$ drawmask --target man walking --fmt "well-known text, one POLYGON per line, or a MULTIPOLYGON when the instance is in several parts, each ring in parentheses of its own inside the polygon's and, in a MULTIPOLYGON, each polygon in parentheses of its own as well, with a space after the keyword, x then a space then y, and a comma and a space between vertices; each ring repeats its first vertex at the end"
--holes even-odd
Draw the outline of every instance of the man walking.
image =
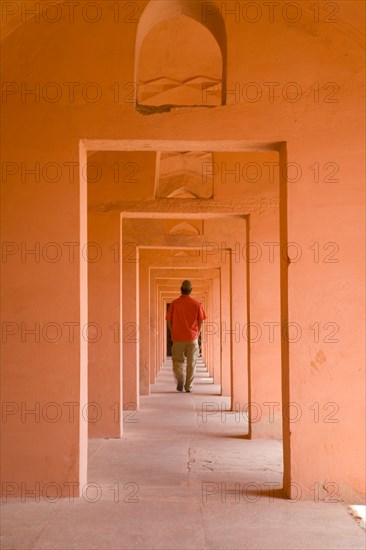
POLYGON ((173 369, 177 382, 177 390, 182 392, 184 387, 186 392, 192 392, 196 364, 199 352, 198 338, 202 327, 202 321, 206 319, 206 316, 202 306, 199 302, 190 297, 192 290, 192 283, 188 280, 183 280, 181 287, 181 296, 173 301, 170 305, 166 317, 167 323, 171 332, 173 369), (187 360, 186 378, 184 383, 184 364, 185 356, 187 360))

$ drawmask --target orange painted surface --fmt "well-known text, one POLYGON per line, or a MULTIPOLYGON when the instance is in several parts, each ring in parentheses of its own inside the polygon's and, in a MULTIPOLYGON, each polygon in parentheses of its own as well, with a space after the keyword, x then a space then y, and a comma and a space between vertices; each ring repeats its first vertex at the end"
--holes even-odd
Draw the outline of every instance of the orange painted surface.
MULTIPOLYGON (((124 342, 121 348, 115 344, 109 327, 121 313, 119 299, 122 295, 122 322, 138 325, 142 299, 150 304, 149 342, 145 342, 150 369, 141 379, 153 382, 164 357, 162 316, 164 283, 173 293, 174 267, 182 268, 185 278, 193 278, 197 258, 180 256, 151 267, 164 270, 162 286, 150 276, 150 287, 132 262, 110 263, 109 243, 126 246, 125 256, 137 246, 165 247, 167 251, 211 244, 207 268, 220 270, 220 278, 202 276, 203 292, 215 323, 254 321, 268 335, 273 322, 275 342, 263 338, 248 348, 242 338, 206 344, 207 359, 221 350, 220 380, 224 394, 245 403, 247 397, 269 411, 267 403, 280 402, 285 415, 284 424, 286 478, 301 485, 303 498, 313 498, 313 485, 320 487, 323 498, 333 482, 342 498, 354 500, 364 497, 364 269, 364 133, 362 28, 365 8, 360 1, 337 1, 337 13, 330 14, 320 2, 318 14, 307 2, 300 2, 299 20, 280 2, 272 23, 264 10, 256 23, 246 21, 241 8, 238 18, 222 14, 226 38, 220 17, 207 15, 207 26, 221 47, 227 103, 211 108, 191 106, 148 116, 137 112, 134 105, 135 51, 145 51, 139 40, 160 20, 156 12, 137 25, 148 2, 139 0, 131 20, 114 21, 115 14, 101 1, 99 21, 91 22, 92 12, 81 12, 86 2, 81 2, 71 23, 65 4, 58 22, 9 14, 3 22, 2 179, 2 306, 3 338, 2 395, 4 406, 2 465, 3 489, 17 493, 54 482, 65 495, 87 481, 85 400, 101 402, 104 411, 112 404, 139 403, 141 342, 124 342), (218 216, 245 215, 250 230, 240 232, 239 244, 255 241, 263 256, 247 267, 242 252, 238 270, 221 259, 221 243, 234 244, 238 236, 218 216), (90 268, 88 300, 85 251, 79 245, 89 231, 102 250, 102 260, 90 268), (103 140, 83 143, 86 150, 98 151, 89 157, 88 200, 84 174, 79 175, 80 140, 103 140), (91 349, 86 323, 94 318, 109 336, 91 349), (197 155, 212 153, 201 186, 197 183, 197 155), (131 219, 124 220, 122 243, 118 217, 121 212, 135 212, 141 225, 138 231, 131 219), (187 221, 194 217, 193 229, 169 233, 176 220, 187 221), (291 342, 280 358, 280 335, 291 342), (238 356, 245 356, 242 370, 238 369, 238 356), (278 273, 282 253, 282 288, 278 273), (277 326, 282 302, 282 328, 277 326), (237 290, 230 294, 230 276, 237 290), (283 173, 279 161, 290 163, 283 173), (187 151, 197 154, 182 158, 187 151), (87 350, 90 361, 87 375, 87 350)), ((273 437, 282 420, 275 410, 275 423, 263 415, 264 423, 252 424, 253 436, 273 437)), ((90 435, 119 436, 121 428, 105 418, 90 429, 90 435)))

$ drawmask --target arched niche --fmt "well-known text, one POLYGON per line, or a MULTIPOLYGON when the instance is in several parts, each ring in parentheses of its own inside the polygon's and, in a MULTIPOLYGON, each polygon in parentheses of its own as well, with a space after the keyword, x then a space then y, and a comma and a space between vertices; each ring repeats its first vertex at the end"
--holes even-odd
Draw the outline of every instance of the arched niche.
POLYGON ((190 250, 184 249, 186 250, 172 250, 171 252, 171 256, 176 257, 196 257, 200 256, 200 251, 198 250, 190 250))
POLYGON ((168 195, 167 194, 167 198, 179 198, 184 199, 195 198, 193 199, 199 198, 199 196, 188 189, 184 187, 180 187, 180 188, 175 190, 168 195))
POLYGON ((135 107, 144 114, 167 111, 174 107, 191 106, 200 106, 213 107, 225 103, 224 85, 226 78, 226 36, 224 24, 218 9, 205 15, 204 6, 205 2, 197 2, 173 0, 151 0, 145 9, 140 19, 136 38, 135 61, 135 107))
POLYGON ((212 152, 196 151, 186 151, 182 152, 172 151, 162 152, 157 153, 156 184, 156 198, 202 198, 207 199, 213 197, 213 165, 212 152))
POLYGON ((199 235, 200 233, 198 229, 196 227, 191 224, 187 222, 181 222, 172 227, 169 231, 170 236, 171 235, 199 235))

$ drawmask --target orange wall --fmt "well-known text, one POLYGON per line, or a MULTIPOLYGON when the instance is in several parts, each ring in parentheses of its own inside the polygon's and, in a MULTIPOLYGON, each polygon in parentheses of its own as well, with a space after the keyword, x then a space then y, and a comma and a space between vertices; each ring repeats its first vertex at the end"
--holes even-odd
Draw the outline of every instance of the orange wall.
MULTIPOLYGON (((294 24, 278 14, 272 24, 265 16, 255 24, 227 16, 227 80, 229 91, 239 84, 239 97, 229 93, 227 105, 213 109, 192 108, 146 117, 136 112, 127 95, 133 90, 134 50, 137 23, 120 20, 116 25, 106 4, 101 2, 102 18, 94 25, 77 15, 71 24, 65 15, 59 23, 30 20, 15 29, 3 39, 3 80, 9 83, 3 102, 2 132, 7 136, 2 152, 3 168, 2 188, 3 240, 19 246, 57 242, 63 253, 60 261, 25 259, 17 252, 3 260, 3 322, 16 323, 17 333, 4 344, 3 389, 5 401, 19 403, 80 401, 80 350, 78 333, 72 343, 64 331, 60 342, 32 341, 32 336, 21 342, 21 324, 71 323, 79 320, 79 264, 65 255, 66 243, 79 241, 79 176, 69 177, 70 162, 78 162, 79 139, 126 139, 245 140, 254 144, 287 141, 288 160, 300 167, 301 175, 288 183, 288 240, 298 244, 302 252, 301 260, 289 264, 289 319, 301 325, 301 340, 290 344, 289 397, 301 410, 301 420, 291 423, 291 478, 302 486, 303 496, 311 497, 313 484, 337 483, 341 497, 356 499, 363 494, 364 374, 364 337, 361 308, 364 299, 363 246, 363 140, 364 136, 362 92, 364 59, 361 42, 364 7, 359 1, 338 1, 339 13, 334 22, 325 20, 326 14, 321 4, 318 22, 308 2, 297 2, 302 8, 302 18, 294 24), (93 101, 81 93, 84 85, 93 81, 102 93, 99 100, 93 101), (303 91, 297 102, 284 95, 290 82, 296 82, 303 91), (263 94, 255 103, 246 95, 248 82, 255 82, 263 94), (21 93, 24 82, 28 87, 41 86, 39 98, 21 93), (265 82, 279 82, 272 102, 265 82), (62 91, 60 99, 52 102, 52 81, 62 91), (23 172, 39 162, 40 178, 23 172), (67 82, 77 82, 74 98, 69 99, 67 82), (121 95, 116 100, 110 88, 118 81, 121 95), (307 451, 317 445, 316 461, 309 459, 307 451), (328 403, 335 403, 336 411, 330 423, 328 403), (331 342, 331 327, 339 328, 335 342, 331 342), (319 422, 314 416, 314 405, 319 408, 319 422), (314 323, 319 323, 320 333, 314 335, 314 323), (61 173, 54 179, 52 166, 61 173)), ((3 460, 4 481, 35 483, 75 481, 79 480, 79 450, 85 454, 85 440, 80 442, 80 423, 70 423, 64 415, 58 423, 23 421, 17 412, 2 426, 7 450, 3 460)), ((137 2, 139 14, 147 2, 137 2)), ((95 86, 89 85, 83 89, 93 93, 95 86)), ((254 208, 261 204, 256 198, 254 208)))

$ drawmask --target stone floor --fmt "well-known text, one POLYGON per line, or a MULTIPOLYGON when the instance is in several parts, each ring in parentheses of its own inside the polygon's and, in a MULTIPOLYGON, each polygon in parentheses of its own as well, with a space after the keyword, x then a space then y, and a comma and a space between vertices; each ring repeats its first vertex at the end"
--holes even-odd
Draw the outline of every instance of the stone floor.
POLYGON ((90 440, 89 481, 84 497, 71 501, 67 499, 53 503, 10 501, 2 505, 2 550, 42 549, 47 550, 162 549, 173 550, 194 549, 307 550, 336 549, 349 550, 365 548, 365 533, 352 517, 344 504, 306 501, 290 501, 279 498, 279 492, 269 487, 280 487, 282 467, 282 450, 280 442, 272 440, 246 440, 246 419, 237 414, 224 412, 229 400, 218 395, 202 364, 196 380, 195 393, 176 393, 170 364, 162 369, 151 396, 142 397, 140 411, 126 413, 123 439, 90 440))

